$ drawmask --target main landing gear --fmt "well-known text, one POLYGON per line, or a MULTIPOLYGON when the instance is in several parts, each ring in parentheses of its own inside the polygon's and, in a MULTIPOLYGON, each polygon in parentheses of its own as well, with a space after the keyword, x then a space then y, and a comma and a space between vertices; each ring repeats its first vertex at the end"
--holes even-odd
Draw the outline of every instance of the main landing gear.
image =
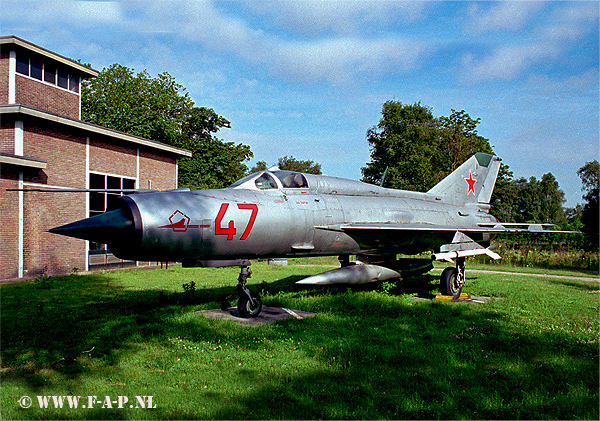
POLYGON ((455 300, 459 298, 465 279, 465 257, 456 257, 456 267, 447 267, 442 273, 440 279, 440 292, 444 295, 451 295, 455 300))
POLYGON ((258 294, 249 290, 246 286, 247 279, 251 277, 252 271, 248 266, 241 266, 241 270, 238 279, 237 289, 239 297, 237 306, 239 314, 242 318, 252 318, 256 317, 260 314, 262 307, 262 303, 258 294))

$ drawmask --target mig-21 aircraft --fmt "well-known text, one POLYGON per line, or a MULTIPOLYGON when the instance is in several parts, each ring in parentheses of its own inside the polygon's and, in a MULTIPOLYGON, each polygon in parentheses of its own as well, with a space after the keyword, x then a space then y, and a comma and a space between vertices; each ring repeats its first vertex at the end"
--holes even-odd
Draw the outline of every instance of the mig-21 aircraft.
POLYGON ((252 174, 223 189, 152 191, 124 195, 114 202, 113 209, 103 214, 51 229, 54 233, 107 244, 112 253, 121 259, 182 262, 183 267, 214 267, 237 266, 241 268, 238 280, 238 310, 242 317, 257 317, 262 307, 260 297, 245 286, 251 274, 250 259, 301 257, 332 255, 339 256, 341 267, 298 281, 304 285, 321 285, 341 283, 366 283, 398 278, 409 273, 424 273, 432 268, 432 260, 455 261, 455 266, 446 268, 440 276, 440 291, 446 295, 459 296, 465 279, 465 257, 484 254, 496 259, 501 257, 489 248, 491 240, 498 234, 543 231, 547 224, 503 224, 490 214, 490 200, 500 165, 500 159, 493 155, 478 152, 426 193, 385 188, 353 180, 272 169, 252 174), (435 250, 432 259, 397 259, 398 254, 416 255, 428 250, 435 250), (356 256, 356 262, 350 262, 350 256, 356 256))

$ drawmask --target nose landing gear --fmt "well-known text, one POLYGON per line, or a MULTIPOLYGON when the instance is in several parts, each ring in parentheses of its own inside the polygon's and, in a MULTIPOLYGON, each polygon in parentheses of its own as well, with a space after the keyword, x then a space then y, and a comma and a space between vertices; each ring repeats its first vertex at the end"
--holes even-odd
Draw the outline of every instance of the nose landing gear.
POLYGON ((262 303, 258 294, 249 290, 246 286, 247 279, 251 277, 252 271, 248 266, 241 266, 240 276, 239 274, 237 288, 239 297, 237 306, 239 315, 244 318, 255 318, 260 314, 262 307, 262 303))

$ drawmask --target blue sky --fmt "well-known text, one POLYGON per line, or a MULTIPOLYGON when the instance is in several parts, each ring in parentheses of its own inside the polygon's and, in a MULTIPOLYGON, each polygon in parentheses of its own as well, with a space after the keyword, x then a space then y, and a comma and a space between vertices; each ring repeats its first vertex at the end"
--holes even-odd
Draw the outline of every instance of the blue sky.
POLYGON ((259 159, 273 165, 283 155, 320 162, 326 174, 356 179, 361 178, 361 168, 370 160, 366 132, 379 122, 382 104, 388 100, 428 105, 435 116, 450 115, 451 109, 467 111, 472 118, 481 118, 479 134, 489 139, 495 151, 518 177, 540 176, 552 171, 565 193, 568 207, 582 202, 581 182, 576 172, 585 162, 599 158, 599 2, 513 2, 297 1, 168 1, 150 0, 117 2, 53 0, 1 0, 0 34, 18 36, 57 53, 89 63, 98 70, 115 63, 156 74, 166 71, 185 87, 198 106, 210 107, 231 121, 233 127, 218 134, 222 139, 250 145, 255 156, 250 165, 259 159))

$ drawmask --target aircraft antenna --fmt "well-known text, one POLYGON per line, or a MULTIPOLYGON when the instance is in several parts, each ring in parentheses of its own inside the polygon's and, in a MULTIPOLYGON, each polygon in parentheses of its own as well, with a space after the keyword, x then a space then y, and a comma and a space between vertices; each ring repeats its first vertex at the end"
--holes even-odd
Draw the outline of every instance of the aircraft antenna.
POLYGON ((389 167, 390 166, 386 166, 386 168, 383 174, 382 178, 380 182, 380 186, 383 187, 383 184, 385 180, 389 167))

